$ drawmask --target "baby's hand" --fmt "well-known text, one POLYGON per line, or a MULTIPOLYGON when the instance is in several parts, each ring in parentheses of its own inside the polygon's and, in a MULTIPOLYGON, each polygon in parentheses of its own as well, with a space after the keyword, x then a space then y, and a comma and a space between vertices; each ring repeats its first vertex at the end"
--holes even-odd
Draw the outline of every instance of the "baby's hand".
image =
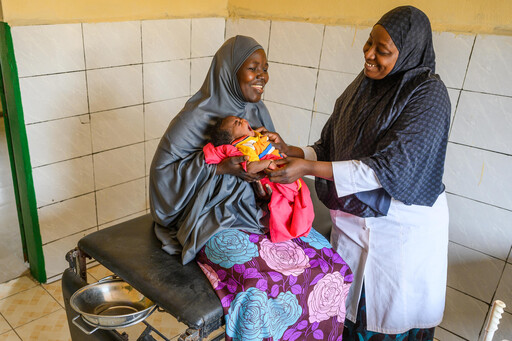
POLYGON ((275 164, 273 160, 270 160, 270 162, 268 166, 267 167, 268 170, 273 170, 277 169, 277 165, 275 164))
POLYGON ((256 128, 253 130, 263 135, 269 131, 263 126, 256 128))

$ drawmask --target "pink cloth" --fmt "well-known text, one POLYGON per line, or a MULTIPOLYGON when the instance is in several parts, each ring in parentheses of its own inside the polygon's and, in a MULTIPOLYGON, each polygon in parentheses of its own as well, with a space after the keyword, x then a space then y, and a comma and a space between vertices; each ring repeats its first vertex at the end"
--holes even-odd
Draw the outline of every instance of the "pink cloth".
MULTIPOLYGON (((272 190, 272 195, 268 206, 270 214, 269 225, 270 234, 272 242, 277 243, 304 236, 307 236, 311 228, 314 217, 314 213, 313 206, 309 190, 304 181, 300 179, 290 184, 285 184, 273 183, 266 177, 261 180, 263 186, 268 184, 272 190)), ((237 148, 231 145, 222 145, 215 148, 210 142, 202 148, 205 155, 205 159, 208 164, 217 164, 227 157, 238 156, 244 155, 237 148)), ((268 155, 262 159, 274 159, 279 158, 272 155, 268 155)), ((246 161, 242 165, 246 170, 246 161)))

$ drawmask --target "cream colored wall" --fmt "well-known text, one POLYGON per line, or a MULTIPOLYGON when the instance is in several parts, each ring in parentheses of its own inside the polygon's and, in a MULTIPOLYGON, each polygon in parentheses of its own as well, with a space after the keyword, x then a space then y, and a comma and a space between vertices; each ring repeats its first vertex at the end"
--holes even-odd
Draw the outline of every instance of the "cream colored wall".
POLYGON ((302 21, 326 24, 372 26, 383 14, 394 7, 407 4, 420 8, 429 16, 434 30, 443 31, 502 34, 512 35, 512 0, 412 0, 407 1, 395 0, 378 1, 372 0, 324 0, 320 1, 300 0, 261 0, 257 2, 251 2, 244 0, 228 0, 228 10, 230 17, 237 17, 294 21, 302 21))
POLYGON ((413 5, 423 10, 430 17, 434 31, 499 34, 512 35, 512 0, 410 0, 406 2, 399 0, 388 0, 384 1, 366 0, 355 1, 349 0, 324 0, 320 1, 300 0, 262 0, 255 2, 243 0, 109 0, 2 0, 3 20, 12 26, 27 25, 84 22, 97 22, 168 18, 223 17, 301 21, 326 24, 370 26, 384 13, 394 7, 405 4, 413 5))
POLYGON ((149 19, 180 18, 209 17, 225 17, 227 13, 227 0, 108 0, 1 0, 3 12, 3 20, 12 26, 46 24, 86 22, 104 22, 149 19))

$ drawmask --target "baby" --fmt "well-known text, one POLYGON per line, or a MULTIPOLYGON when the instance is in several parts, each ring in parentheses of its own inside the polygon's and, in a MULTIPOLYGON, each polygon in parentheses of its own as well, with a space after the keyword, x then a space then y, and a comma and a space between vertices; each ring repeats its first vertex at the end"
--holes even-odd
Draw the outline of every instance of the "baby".
POLYGON ((267 168, 275 170, 276 166, 272 160, 284 157, 272 145, 268 140, 267 136, 262 135, 258 132, 254 131, 247 120, 234 116, 229 116, 225 118, 218 120, 211 133, 211 142, 215 148, 224 145, 232 145, 244 155, 249 157, 245 166, 245 170, 250 173, 257 173, 267 168))
MULTIPOLYGON (((241 164, 248 173, 257 173, 267 169, 273 169, 277 167, 272 160, 285 157, 268 141, 268 137, 253 130, 247 120, 234 116, 229 116, 217 121, 211 132, 211 141, 203 149, 207 163, 216 164, 228 157, 244 155, 248 156, 247 161, 241 164)), ((263 186, 268 184, 273 191, 268 205, 270 214, 269 221, 269 229, 272 242, 282 242, 297 237, 307 236, 311 228, 314 217, 313 207, 309 190, 302 179, 290 184, 282 184, 270 182, 267 177, 260 180, 263 186)))

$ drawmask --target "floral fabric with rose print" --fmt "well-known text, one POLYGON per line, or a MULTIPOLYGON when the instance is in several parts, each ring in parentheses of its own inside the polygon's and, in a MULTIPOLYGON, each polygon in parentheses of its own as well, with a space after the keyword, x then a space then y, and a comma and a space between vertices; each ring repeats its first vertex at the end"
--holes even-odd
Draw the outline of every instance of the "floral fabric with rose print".
POLYGON ((200 251, 196 260, 214 288, 222 303, 226 321, 226 340, 241 340, 245 341, 262 340, 324 340, 341 341, 345 316, 345 300, 353 279, 351 270, 342 258, 332 248, 330 244, 320 233, 312 229, 307 237, 298 238, 279 243, 271 243, 268 234, 260 235, 234 229, 228 229, 214 235, 200 251))

